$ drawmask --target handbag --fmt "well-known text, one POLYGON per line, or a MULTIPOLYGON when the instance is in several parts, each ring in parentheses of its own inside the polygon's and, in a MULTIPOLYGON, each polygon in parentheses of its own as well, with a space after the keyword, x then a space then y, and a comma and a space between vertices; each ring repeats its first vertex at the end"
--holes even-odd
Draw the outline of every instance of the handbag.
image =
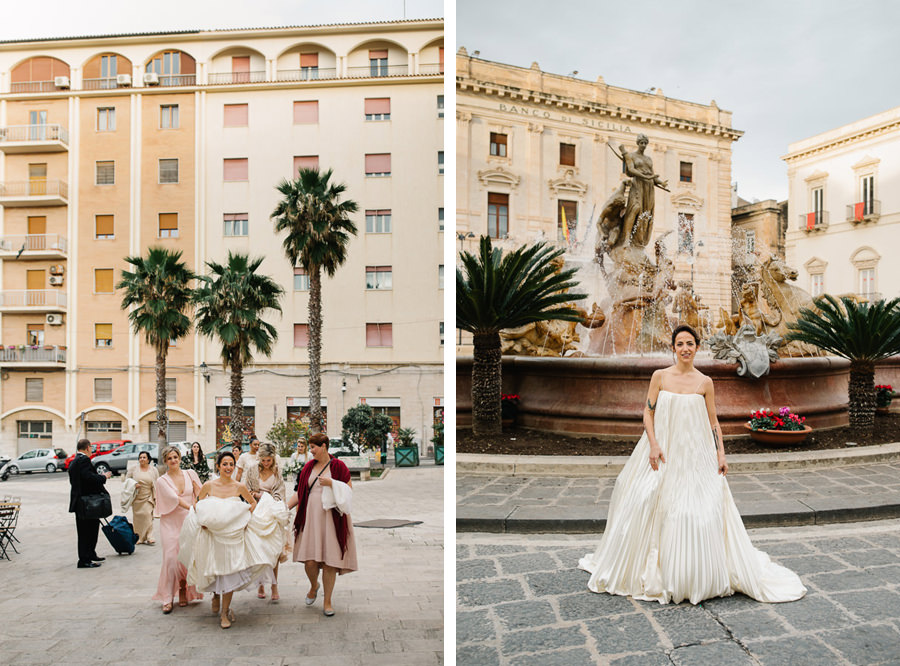
POLYGON ((84 495, 80 497, 81 509, 81 517, 91 519, 96 519, 105 518, 113 514, 110 494, 93 494, 91 495, 84 495))

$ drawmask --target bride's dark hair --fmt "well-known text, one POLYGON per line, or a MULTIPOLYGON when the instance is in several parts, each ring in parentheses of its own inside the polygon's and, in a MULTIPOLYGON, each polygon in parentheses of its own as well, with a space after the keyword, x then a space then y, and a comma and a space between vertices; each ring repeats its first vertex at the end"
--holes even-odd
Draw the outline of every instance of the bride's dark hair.
POLYGON ((234 462, 235 460, 235 455, 230 451, 226 450, 219 453, 216 459, 215 466, 216 472, 218 472, 219 466, 223 459, 227 457, 231 457, 234 462))
POLYGON ((686 324, 681 324, 675 328, 672 334, 672 347, 674 348, 677 335, 682 332, 689 332, 694 339, 696 344, 699 346, 700 342, 700 338, 696 331, 690 326, 686 324))

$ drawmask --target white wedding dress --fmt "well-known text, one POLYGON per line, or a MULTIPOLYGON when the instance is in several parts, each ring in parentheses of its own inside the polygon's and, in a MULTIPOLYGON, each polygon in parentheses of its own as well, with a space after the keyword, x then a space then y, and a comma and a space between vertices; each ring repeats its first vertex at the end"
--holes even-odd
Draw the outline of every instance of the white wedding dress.
POLYGON ((717 456, 704 397, 697 393, 683 394, 660 390, 654 420, 656 439, 666 460, 655 473, 649 465, 650 444, 645 432, 616 481, 609 507, 607 524, 597 551, 581 559, 577 566, 591 574, 588 586, 592 592, 606 592, 664 604, 688 599, 693 605, 710 598, 741 592, 762 602, 789 602, 803 597, 807 591, 796 574, 770 560, 768 555, 752 546, 724 476, 718 474, 717 456))
POLYGON ((197 502, 185 519, 180 536, 179 561, 186 566, 188 585, 195 585, 198 590, 220 594, 243 589, 253 585, 275 582, 272 573, 285 544, 285 528, 290 519, 285 503, 264 492, 252 514, 248 505, 236 497, 226 499, 209 496, 197 502))

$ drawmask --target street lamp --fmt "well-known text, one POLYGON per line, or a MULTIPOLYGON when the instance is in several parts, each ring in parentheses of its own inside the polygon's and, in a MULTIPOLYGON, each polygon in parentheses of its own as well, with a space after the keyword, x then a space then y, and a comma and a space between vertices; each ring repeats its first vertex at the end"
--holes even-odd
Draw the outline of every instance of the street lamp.
POLYGON ((211 374, 207 365, 205 362, 201 362, 199 369, 201 374, 205 379, 208 384, 211 378, 211 374))

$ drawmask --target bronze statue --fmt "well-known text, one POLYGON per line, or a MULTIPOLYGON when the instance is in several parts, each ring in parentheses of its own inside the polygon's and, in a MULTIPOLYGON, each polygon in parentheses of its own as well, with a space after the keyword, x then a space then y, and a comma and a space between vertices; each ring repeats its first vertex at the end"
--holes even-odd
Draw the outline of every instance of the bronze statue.
POLYGON ((625 151, 624 146, 620 146, 626 174, 631 177, 631 181, 623 221, 621 240, 636 247, 645 248, 649 243, 652 230, 655 201, 654 187, 659 187, 667 191, 667 182, 654 173, 652 159, 644 153, 649 141, 645 134, 639 134, 637 138, 637 151, 631 152, 625 151))

